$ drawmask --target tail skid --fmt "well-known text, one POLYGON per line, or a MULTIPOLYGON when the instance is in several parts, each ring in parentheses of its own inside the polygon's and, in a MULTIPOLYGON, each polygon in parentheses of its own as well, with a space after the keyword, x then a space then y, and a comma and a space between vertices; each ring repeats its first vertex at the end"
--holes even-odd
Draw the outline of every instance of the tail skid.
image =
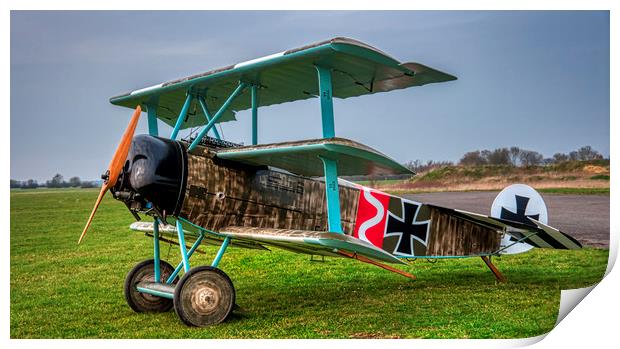
POLYGON ((491 261, 491 258, 486 256, 481 256, 482 259, 488 267, 492 272, 498 281, 504 284, 507 280, 491 261))

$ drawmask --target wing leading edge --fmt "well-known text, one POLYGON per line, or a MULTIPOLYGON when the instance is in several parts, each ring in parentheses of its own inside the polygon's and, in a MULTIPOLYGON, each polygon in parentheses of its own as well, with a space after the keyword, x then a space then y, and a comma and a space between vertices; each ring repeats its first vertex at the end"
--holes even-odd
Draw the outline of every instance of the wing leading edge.
POLYGON ((216 156, 221 159, 236 161, 246 164, 256 166, 265 165, 279 168, 303 176, 324 176, 323 164, 320 157, 336 160, 338 168, 338 175, 342 176, 353 175, 395 175, 408 174, 413 175, 414 173, 402 165, 376 150, 351 140, 340 138, 326 138, 319 139, 232 148, 220 150, 216 156))

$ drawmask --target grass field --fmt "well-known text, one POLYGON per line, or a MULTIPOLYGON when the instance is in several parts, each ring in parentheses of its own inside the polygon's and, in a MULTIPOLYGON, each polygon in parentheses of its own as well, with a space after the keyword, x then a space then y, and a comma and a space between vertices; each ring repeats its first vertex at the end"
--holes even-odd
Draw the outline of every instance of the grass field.
MULTIPOLYGON (((557 317, 560 290, 588 286, 599 281, 606 267, 608 251, 599 249, 568 251, 537 250, 523 255, 495 258, 494 262, 510 281, 499 285, 480 259, 426 261, 420 260, 405 268, 419 277, 417 282, 353 260, 329 259, 325 262, 310 262, 308 256, 281 251, 266 252, 230 249, 219 266, 233 279, 237 292, 237 302, 244 310, 245 315, 236 315, 228 322, 206 329, 188 328, 178 320, 174 311, 161 314, 136 314, 126 305, 122 290, 125 274, 140 261, 152 257, 152 242, 141 235, 127 230, 133 218, 122 204, 106 196, 88 235, 81 246, 75 244, 97 194, 97 190, 58 190, 11 191, 10 241, 11 253, 10 333, 12 338, 348 338, 517 338, 540 335, 552 329, 557 317)), ((162 256, 175 265, 178 261, 178 247, 162 245, 162 256)), ((216 251, 216 247, 206 247, 207 256, 194 255, 192 265, 209 264, 216 251)))

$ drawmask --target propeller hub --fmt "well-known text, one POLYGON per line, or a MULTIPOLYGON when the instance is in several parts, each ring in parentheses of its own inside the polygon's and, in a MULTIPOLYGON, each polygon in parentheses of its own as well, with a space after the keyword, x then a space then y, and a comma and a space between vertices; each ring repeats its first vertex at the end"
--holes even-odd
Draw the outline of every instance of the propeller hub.
POLYGON ((109 170, 105 170, 107 171, 101 175, 101 179, 105 181, 103 182, 108 182, 109 178, 110 172, 109 170))

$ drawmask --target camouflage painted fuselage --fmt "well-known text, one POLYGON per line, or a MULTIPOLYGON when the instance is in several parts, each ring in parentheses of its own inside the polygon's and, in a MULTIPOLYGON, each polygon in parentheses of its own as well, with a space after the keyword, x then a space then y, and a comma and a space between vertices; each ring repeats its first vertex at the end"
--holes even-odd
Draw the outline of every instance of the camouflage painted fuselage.
MULTIPOLYGON (((229 226, 317 231, 327 231, 327 211, 325 195, 325 185, 323 181, 271 170, 265 167, 252 167, 215 158, 215 152, 206 147, 198 147, 187 154, 187 180, 183 203, 179 215, 196 224, 215 232, 229 226)), ((345 234, 359 238, 398 256, 464 256, 491 253, 499 248, 501 237, 497 230, 468 222, 464 219, 446 214, 434 207, 346 182, 341 184, 339 189, 342 227, 345 234)))
MULTIPOLYGON (((327 223, 324 183, 320 181, 271 170, 264 167, 252 167, 232 162, 228 162, 215 158, 215 153, 204 147, 198 147, 188 154, 188 176, 184 202, 180 214, 189 220, 207 229, 216 231, 226 226, 239 226, 269 228, 327 231, 327 223)), ((340 190, 343 229, 349 234, 353 232, 359 190, 345 187, 340 190)))

